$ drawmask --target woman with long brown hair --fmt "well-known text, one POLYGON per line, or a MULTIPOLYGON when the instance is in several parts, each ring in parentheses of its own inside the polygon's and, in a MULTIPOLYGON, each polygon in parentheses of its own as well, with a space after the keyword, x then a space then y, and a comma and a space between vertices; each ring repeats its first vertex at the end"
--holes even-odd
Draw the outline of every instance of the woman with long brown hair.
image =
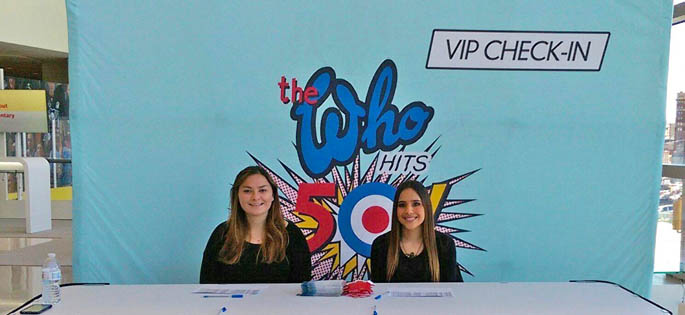
POLYGON ((271 177, 262 167, 251 166, 244 169, 237 175, 231 190, 230 215, 228 220, 219 224, 211 235, 204 252, 200 275, 200 283, 287 283, 307 281, 311 279, 311 261, 308 245, 301 231, 293 223, 285 221, 280 210, 277 187, 271 177))
POLYGON ((375 282, 462 282, 463 280, 456 264, 456 249, 451 237, 434 230, 433 210, 429 196, 422 184, 416 181, 408 181, 399 185, 396 191, 394 199, 390 231, 376 238, 372 244, 371 257, 371 280, 375 282))

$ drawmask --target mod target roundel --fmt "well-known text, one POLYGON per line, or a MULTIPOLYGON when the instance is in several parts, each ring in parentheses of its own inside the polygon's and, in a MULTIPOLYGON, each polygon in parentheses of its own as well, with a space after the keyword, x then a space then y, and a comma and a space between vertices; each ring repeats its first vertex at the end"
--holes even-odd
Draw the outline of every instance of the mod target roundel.
POLYGON ((395 192, 395 188, 385 183, 371 182, 360 186, 350 192, 345 198, 339 209, 338 218, 338 225, 342 236, 348 246, 358 253, 366 257, 370 257, 371 245, 374 239, 378 236, 389 231, 391 226, 392 204, 395 192))

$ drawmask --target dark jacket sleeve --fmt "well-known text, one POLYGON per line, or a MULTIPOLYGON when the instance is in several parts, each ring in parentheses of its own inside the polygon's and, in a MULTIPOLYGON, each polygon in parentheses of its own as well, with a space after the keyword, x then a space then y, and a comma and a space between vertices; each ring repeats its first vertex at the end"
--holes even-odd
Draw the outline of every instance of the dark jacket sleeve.
POLYGON ((446 235, 436 231, 436 242, 438 245, 440 268, 440 282, 463 282, 463 280, 457 265, 456 258, 456 249, 452 238, 446 235))
POLYGON ((298 283, 311 280, 311 256, 307 242, 300 229, 295 226, 294 224, 289 222, 287 227, 289 239, 288 245, 286 252, 290 265, 290 272, 288 276, 288 283, 298 283))
POLYGON ((374 282, 379 283, 387 282, 386 278, 387 266, 387 249, 388 251, 387 233, 378 237, 373 241, 371 251, 371 267, 369 279, 374 282))
POLYGON ((217 259, 219 251, 223 245, 226 226, 226 222, 223 222, 215 228, 208 241, 204 251, 203 256, 200 273, 200 284, 209 283, 217 283, 217 259))

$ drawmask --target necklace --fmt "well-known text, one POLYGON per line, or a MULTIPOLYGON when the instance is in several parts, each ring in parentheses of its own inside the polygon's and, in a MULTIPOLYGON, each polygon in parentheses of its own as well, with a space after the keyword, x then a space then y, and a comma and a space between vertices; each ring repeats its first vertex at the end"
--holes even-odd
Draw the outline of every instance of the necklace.
POLYGON ((403 254, 404 254, 404 256, 410 259, 411 259, 415 257, 420 253, 423 248, 423 242, 420 243, 418 248, 417 248, 416 252, 412 251, 410 252, 407 250, 406 249, 402 242, 400 242, 400 246, 403 254), (408 254, 405 252, 409 252, 408 254))

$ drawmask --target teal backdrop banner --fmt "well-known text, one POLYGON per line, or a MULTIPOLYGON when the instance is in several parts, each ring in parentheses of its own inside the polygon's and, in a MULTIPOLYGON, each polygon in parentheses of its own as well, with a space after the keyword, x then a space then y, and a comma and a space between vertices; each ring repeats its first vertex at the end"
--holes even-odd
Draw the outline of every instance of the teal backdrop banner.
POLYGON ((238 171, 254 163, 266 167, 278 184, 282 212, 306 234, 316 278, 367 279, 370 242, 389 229, 389 210, 396 185, 410 179, 420 180, 430 191, 438 230, 451 236, 457 248, 457 260, 465 281, 563 281, 585 279, 613 281, 646 296, 651 284, 665 117, 664 111, 672 1, 484 1, 367 1, 323 2, 241 1, 161 2, 67 0, 69 36, 74 188, 74 275, 77 282, 145 283, 197 283, 203 250, 213 228, 228 217, 229 187, 238 171))

